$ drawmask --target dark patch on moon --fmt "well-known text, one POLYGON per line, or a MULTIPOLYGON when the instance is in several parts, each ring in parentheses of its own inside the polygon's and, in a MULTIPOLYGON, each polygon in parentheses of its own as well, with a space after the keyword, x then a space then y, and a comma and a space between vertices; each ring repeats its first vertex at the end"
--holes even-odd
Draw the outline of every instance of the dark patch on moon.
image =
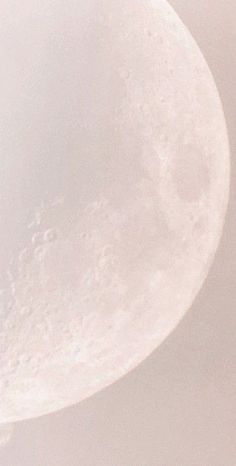
POLYGON ((175 155, 176 161, 174 162, 174 166, 172 174, 173 180, 179 196, 183 201, 192 202, 197 201, 203 193, 207 191, 209 186, 209 170, 207 164, 207 157, 203 149, 191 144, 183 144, 178 147, 175 155))

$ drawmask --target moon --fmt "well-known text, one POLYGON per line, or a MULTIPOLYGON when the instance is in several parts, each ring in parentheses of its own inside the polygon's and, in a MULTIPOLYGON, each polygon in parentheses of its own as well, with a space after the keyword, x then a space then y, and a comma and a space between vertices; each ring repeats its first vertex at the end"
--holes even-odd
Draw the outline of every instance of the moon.
POLYGON ((228 200, 230 164, 226 126, 221 104, 212 75, 196 43, 171 7, 163 0, 102 0, 72 1, 69 6, 63 1, 2 0, 0 19, 1 86, 0 127, 0 223, 0 422, 5 423, 40 416, 79 402, 117 380, 144 360, 173 330, 190 307, 206 277, 220 239, 228 200))

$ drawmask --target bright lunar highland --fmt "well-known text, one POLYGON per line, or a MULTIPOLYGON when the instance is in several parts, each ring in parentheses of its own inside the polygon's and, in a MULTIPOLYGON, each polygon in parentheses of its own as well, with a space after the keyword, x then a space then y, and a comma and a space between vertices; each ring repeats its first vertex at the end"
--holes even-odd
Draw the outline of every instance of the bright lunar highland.
POLYGON ((221 234, 228 196, 229 178, 229 152, 225 122, 220 101, 212 76, 202 55, 190 34, 165 0, 56 0, 0 0, 0 54, 1 60, 0 91, 0 352, 0 422, 12 422, 49 413, 78 402, 110 384, 135 367, 155 349, 174 328, 191 305, 207 274, 221 234))

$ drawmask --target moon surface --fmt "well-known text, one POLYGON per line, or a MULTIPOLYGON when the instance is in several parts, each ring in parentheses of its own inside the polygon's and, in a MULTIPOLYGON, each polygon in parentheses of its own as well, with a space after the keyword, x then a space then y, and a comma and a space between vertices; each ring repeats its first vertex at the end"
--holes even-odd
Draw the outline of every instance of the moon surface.
POLYGON ((2 0, 0 8, 0 56, 1 60, 0 97, 0 223, 0 422, 12 422, 53 412, 82 400, 115 381, 135 367, 161 343, 185 314, 202 285, 214 256, 221 232, 228 198, 229 178, 229 151, 224 116, 214 81, 202 55, 190 34, 165 0, 92 0, 71 2, 43 0, 2 0))

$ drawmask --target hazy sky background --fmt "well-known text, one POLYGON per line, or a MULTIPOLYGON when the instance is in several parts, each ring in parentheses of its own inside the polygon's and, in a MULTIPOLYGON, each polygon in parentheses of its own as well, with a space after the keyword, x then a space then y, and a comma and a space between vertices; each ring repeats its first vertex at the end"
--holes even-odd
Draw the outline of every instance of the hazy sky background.
POLYGON ((236 135, 235 126, 236 94, 235 90, 236 76, 236 5, 235 0, 171 0, 170 4, 174 7, 190 30, 200 46, 213 72, 224 106, 229 131, 232 156, 232 182, 230 206, 222 241, 208 279, 192 308, 175 331, 169 337, 161 347, 133 372, 109 388, 76 406, 42 418, 20 423, 16 427, 14 436, 8 445, 0 451, 0 466, 236 466, 236 401, 235 397, 236 379, 236 349, 235 338, 236 316, 235 310, 236 304, 236 251, 235 244, 236 226, 235 159, 236 135))

